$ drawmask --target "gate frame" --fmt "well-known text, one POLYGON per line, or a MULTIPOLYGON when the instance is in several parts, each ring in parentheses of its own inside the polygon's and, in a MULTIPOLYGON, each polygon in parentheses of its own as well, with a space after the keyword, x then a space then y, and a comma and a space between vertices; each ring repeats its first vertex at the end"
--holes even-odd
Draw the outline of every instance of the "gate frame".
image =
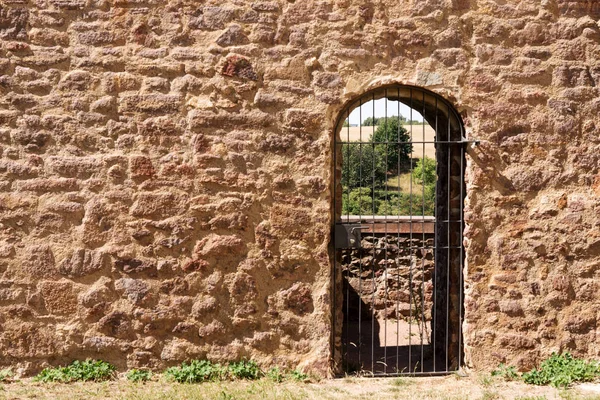
MULTIPOLYGON (((343 122, 353 110, 362 105, 363 100, 368 101, 394 97, 389 95, 388 90, 398 93, 398 97, 394 99, 416 110, 411 105, 401 101, 400 90, 407 90, 423 95, 423 107, 426 103, 425 95, 435 99, 436 120, 440 104, 446 108, 448 125, 448 141, 438 141, 438 128, 434 142, 436 147, 436 172, 439 165, 438 144, 443 143, 460 146, 460 168, 459 172, 460 192, 460 220, 461 228, 459 233, 460 241, 460 258, 458 265, 452 264, 459 276, 458 290, 451 292, 449 285, 446 295, 449 300, 451 293, 457 293, 459 298, 456 305, 459 315, 455 330, 458 337, 458 352, 455 365, 450 370, 447 363, 446 371, 418 373, 420 372, 372 374, 368 376, 429 375, 446 375, 459 370, 464 366, 464 346, 463 335, 464 309, 464 273, 466 254, 464 243, 464 232, 465 228, 464 213, 464 203, 466 195, 465 173, 466 165, 466 144, 479 145, 479 140, 467 140, 464 123, 458 111, 452 103, 443 96, 429 89, 410 84, 405 84, 396 82, 381 85, 369 89, 345 102, 337 114, 330 139, 330 147, 332 151, 332 162, 330 187, 332 198, 330 211, 331 219, 330 243, 329 247, 331 264, 331 301, 330 307, 332 328, 330 342, 331 366, 334 376, 339 376, 344 373, 342 369, 343 306, 343 296, 338 303, 339 292, 343 294, 343 275, 337 259, 335 244, 338 207, 341 211, 342 198, 337 196, 337 186, 341 184, 342 170, 338 179, 338 156, 337 151, 338 139, 343 127, 343 122), (453 118, 456 123, 455 131, 451 131, 450 124, 453 118), (455 134, 459 133, 457 140, 450 140, 455 134)), ((436 215, 438 211, 438 198, 441 197, 437 178, 436 183, 436 215)), ((436 279, 439 261, 436 255, 432 281, 436 279)), ((438 218, 436 218, 436 226, 435 241, 438 241, 438 218)), ((448 183, 452 177, 457 177, 448 171, 448 183)), ((423 112, 423 119, 428 122, 427 113, 423 112)), ((435 245, 434 254, 439 250, 435 245)), ((434 300, 433 309, 436 305, 434 300)), ((436 330, 432 328, 432 333, 436 330)))

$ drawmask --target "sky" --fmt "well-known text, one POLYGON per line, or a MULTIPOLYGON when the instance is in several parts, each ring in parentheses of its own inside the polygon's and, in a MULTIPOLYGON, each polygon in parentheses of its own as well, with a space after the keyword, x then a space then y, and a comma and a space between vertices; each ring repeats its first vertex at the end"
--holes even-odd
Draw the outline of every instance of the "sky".
POLYGON ((387 100, 384 98, 373 101, 369 101, 363 104, 359 112, 359 106, 350 113, 350 125, 358 125, 362 117, 362 121, 369 117, 373 117, 373 107, 375 110, 375 117, 386 117, 386 103, 387 105, 387 116, 389 117, 398 115, 398 104, 400 107, 400 114, 408 120, 410 119, 422 122, 423 118, 421 114, 414 110, 412 110, 412 117, 411 114, 411 108, 403 104, 396 101, 387 100))

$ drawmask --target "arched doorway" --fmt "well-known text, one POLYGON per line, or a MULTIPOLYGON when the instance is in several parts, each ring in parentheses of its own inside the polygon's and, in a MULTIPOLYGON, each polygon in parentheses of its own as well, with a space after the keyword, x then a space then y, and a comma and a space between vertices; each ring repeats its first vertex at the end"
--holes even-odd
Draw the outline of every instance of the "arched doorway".
POLYGON ((365 373, 371 375, 420 374, 446 373, 460 368, 462 356, 463 280, 462 274, 464 261, 463 237, 464 167, 465 146, 464 129, 460 116, 450 103, 439 95, 421 88, 402 85, 392 85, 369 91, 346 106, 337 122, 334 139, 334 195, 333 212, 335 223, 332 242, 335 248, 333 282, 333 350, 336 369, 342 373, 365 373))

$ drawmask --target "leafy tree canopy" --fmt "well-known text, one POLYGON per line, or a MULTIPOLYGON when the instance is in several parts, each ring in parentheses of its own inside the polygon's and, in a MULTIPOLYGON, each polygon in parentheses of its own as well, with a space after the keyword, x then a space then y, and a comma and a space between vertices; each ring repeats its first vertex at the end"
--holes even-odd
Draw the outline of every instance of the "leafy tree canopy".
POLYGON ((412 150, 412 144, 410 141, 410 136, 407 131, 402 125, 398 118, 389 118, 381 122, 376 130, 372 135, 370 141, 376 143, 375 150, 379 156, 383 159, 387 170, 396 173, 409 163, 412 150))
MULTIPOLYGON (((384 122, 385 122, 386 118, 384 117, 368 117, 363 120, 362 126, 377 126, 384 122)), ((395 119, 399 120, 402 123, 406 122, 406 118, 401 115, 399 117, 394 115, 386 117, 388 120, 395 119)))

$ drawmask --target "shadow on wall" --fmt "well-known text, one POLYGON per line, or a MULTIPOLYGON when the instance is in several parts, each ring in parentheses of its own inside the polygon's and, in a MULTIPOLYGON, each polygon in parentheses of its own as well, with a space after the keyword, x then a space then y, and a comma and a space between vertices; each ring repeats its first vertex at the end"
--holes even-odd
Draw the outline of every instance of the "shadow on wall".
POLYGON ((386 318, 377 312, 361 298, 353 286, 344 279, 344 325, 342 336, 343 358, 344 362, 343 369, 346 374, 362 374, 369 375, 403 373, 429 373, 447 369, 445 357, 438 351, 434 361, 433 352, 433 347, 430 341, 431 325, 431 319, 425 317, 424 313, 415 316, 411 319, 395 318, 386 318))

